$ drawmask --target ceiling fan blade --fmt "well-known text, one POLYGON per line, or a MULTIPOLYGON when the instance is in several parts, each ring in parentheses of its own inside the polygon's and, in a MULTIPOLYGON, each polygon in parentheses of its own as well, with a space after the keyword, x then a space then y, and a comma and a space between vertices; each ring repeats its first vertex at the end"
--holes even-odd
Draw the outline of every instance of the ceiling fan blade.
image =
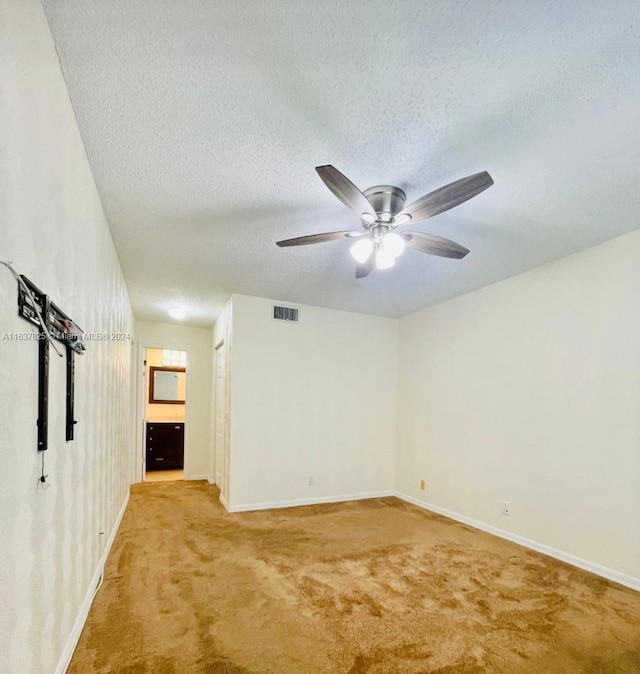
POLYGON ((467 255, 470 251, 466 248, 455 242, 448 239, 427 233, 413 232, 404 232, 400 235, 406 240, 408 246, 422 252, 449 258, 461 259, 467 255))
POLYGON ((411 222, 418 222, 443 212, 459 205, 490 187, 494 182, 488 172, 484 171, 456 181, 427 194, 405 207, 401 212, 396 215, 395 221, 407 220, 407 222, 398 222, 398 224, 406 224, 410 221, 404 216, 410 216, 411 222))
POLYGON ((355 275, 357 279, 367 277, 375 267, 375 255, 373 250, 368 259, 363 263, 357 265, 355 275))
POLYGON ((345 176, 331 165, 317 166, 316 171, 325 184, 341 202, 353 210, 368 224, 372 224, 376 219, 376 215, 371 204, 360 190, 345 176))
POLYGON ((346 237, 352 237, 361 234, 355 230, 347 230, 345 231, 341 231, 317 234, 298 237, 277 242, 277 245, 281 247, 286 247, 311 244, 319 243, 336 240, 346 237))

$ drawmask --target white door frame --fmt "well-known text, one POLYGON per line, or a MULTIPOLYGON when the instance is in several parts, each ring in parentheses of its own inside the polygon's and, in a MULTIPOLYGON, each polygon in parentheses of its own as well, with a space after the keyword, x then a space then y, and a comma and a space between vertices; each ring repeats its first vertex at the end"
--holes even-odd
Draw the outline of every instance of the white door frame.
POLYGON ((213 476, 215 484, 220 488, 221 498, 228 499, 229 487, 229 398, 228 365, 229 351, 223 338, 214 346, 214 397, 215 413, 214 417, 213 476), (222 376, 220 382, 218 376, 221 354, 224 356, 222 376), (219 428, 219 421, 222 417, 222 429, 219 428))
POLYGON ((131 421, 132 444, 133 452, 131 459, 129 477, 129 483, 132 484, 138 481, 139 466, 137 449, 140 413, 140 405, 138 367, 138 345, 135 340, 131 342, 130 365, 131 399, 132 412, 131 421))

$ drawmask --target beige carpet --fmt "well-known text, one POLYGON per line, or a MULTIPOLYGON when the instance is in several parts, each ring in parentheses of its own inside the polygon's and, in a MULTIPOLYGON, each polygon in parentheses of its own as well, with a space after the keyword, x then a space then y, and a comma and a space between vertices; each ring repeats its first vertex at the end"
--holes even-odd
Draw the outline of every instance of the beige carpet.
POLYGON ((640 594, 510 543, 424 511, 393 498, 230 515, 218 503, 218 490, 203 483, 178 482, 136 485, 107 566, 104 584, 96 598, 70 668, 69 673, 112 672, 122 674, 308 673, 379 674, 404 673, 615 673, 640 672, 640 594))

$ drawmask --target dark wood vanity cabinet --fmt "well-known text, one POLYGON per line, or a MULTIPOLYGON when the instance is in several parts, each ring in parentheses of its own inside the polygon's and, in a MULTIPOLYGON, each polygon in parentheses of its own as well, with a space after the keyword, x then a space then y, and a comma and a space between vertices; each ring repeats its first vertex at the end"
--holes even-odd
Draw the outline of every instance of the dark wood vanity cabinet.
POLYGON ((172 470, 183 469, 184 463, 184 423, 168 422, 146 422, 146 471, 161 470, 172 470))

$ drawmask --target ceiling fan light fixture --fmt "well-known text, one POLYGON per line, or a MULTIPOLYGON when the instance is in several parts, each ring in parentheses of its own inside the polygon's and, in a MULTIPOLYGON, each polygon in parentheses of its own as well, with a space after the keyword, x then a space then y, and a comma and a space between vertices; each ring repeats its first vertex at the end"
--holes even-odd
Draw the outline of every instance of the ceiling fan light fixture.
POLYGON ((373 241, 368 237, 362 237, 351 246, 350 251, 352 256, 358 263, 362 264, 368 260, 373 250, 374 246, 373 241))
POLYGON ((378 185, 362 191, 332 165, 316 166, 316 171, 329 190, 346 206, 360 216, 363 231, 346 230, 297 237, 275 242, 281 247, 307 245, 349 238, 362 237, 350 246, 351 255, 358 263, 355 273, 357 280, 367 277, 375 267, 380 270, 393 267, 406 246, 420 252, 447 258, 461 259, 469 253, 468 249, 455 242, 436 235, 419 232, 404 232, 401 236, 392 232, 396 227, 422 221, 449 210, 465 202, 495 184, 488 172, 484 171, 460 179, 434 190, 405 206, 406 196, 403 190, 396 186, 388 185, 378 185))
POLYGON ((394 259, 400 256, 406 247, 406 240, 394 232, 389 232, 384 237, 382 241, 382 251, 387 254, 393 257, 394 259))
POLYGON ((396 217, 395 216, 393 223, 395 227, 400 226, 408 224, 411 220, 412 219, 411 215, 407 214, 401 214, 396 217))
POLYGON ((396 261, 394 256, 390 254, 383 249, 381 249, 376 252, 375 261, 376 269, 381 270, 387 269, 393 267, 396 261))

